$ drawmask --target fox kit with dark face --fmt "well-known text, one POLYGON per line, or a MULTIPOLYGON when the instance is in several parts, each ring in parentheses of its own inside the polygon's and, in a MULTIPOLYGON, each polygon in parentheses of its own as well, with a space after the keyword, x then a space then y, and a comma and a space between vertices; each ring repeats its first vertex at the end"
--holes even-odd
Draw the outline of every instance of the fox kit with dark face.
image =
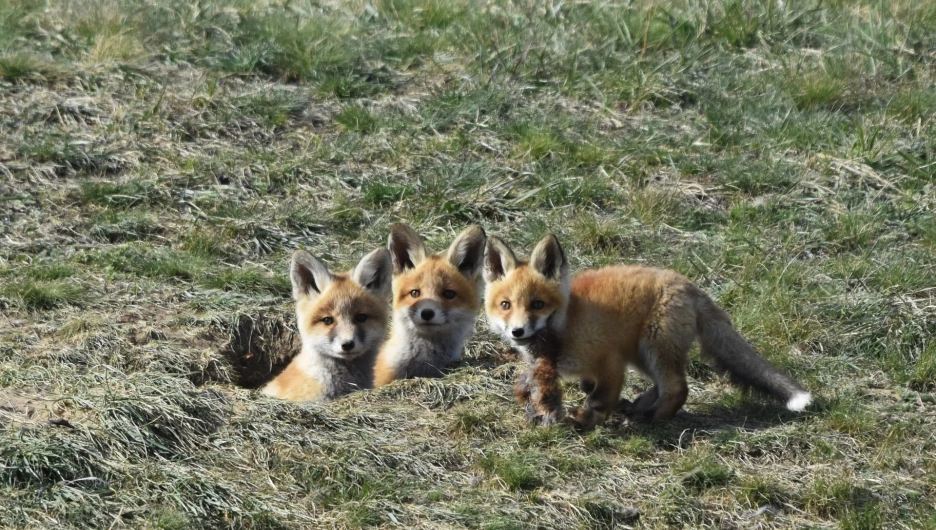
POLYGON ((441 377, 443 368, 460 360, 465 342, 473 330, 481 303, 481 267, 486 237, 483 229, 474 225, 458 235, 447 251, 430 255, 420 237, 409 225, 393 224, 388 242, 393 265, 393 323, 390 337, 380 352, 375 369, 375 386, 381 386, 397 379, 420 377, 441 377))
POLYGON ((791 411, 802 411, 812 399, 795 380, 773 368, 733 327, 729 316, 695 285, 674 271, 636 266, 616 266, 584 271, 570 279, 568 262, 555 236, 549 234, 538 243, 528 261, 519 261, 509 247, 495 236, 487 240, 484 275, 487 283, 485 309, 490 326, 533 363, 532 370, 518 379, 517 398, 527 402, 530 418, 551 424, 563 417, 557 376, 579 380, 587 395, 583 408, 570 409, 567 419, 586 428, 602 422, 621 403, 627 414, 665 421, 684 405, 688 391, 686 379, 687 354, 697 337, 701 343, 701 353, 739 384, 782 400, 791 411), (619 398, 628 365, 652 378, 653 386, 631 403, 619 398))
POLYGON ((302 349, 285 370, 263 388, 263 392, 270 396, 288 400, 330 400, 359 389, 372 388, 374 363, 379 349, 386 336, 389 317, 388 300, 392 274, 392 266, 389 252, 383 247, 366 255, 353 270, 346 274, 332 274, 323 263, 304 250, 298 250, 293 254, 290 272, 296 306, 297 326, 302 340, 302 349))

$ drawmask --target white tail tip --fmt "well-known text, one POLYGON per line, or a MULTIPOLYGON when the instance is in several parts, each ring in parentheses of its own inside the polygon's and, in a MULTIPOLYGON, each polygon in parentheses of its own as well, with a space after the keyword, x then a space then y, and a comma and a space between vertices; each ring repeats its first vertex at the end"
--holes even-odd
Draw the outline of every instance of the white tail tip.
POLYGON ((812 401, 811 395, 806 392, 799 392, 795 394, 787 401, 786 406, 788 410, 796 412, 802 412, 812 401))

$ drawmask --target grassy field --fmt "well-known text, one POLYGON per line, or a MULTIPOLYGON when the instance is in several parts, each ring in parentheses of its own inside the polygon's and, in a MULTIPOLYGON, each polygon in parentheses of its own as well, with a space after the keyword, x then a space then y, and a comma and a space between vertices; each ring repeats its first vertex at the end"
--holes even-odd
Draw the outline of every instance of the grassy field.
MULTIPOLYGON (((913 0, 818 0, 480 1, 0 0, 0 527, 9 528, 604 528, 936 529, 936 3, 913 0), (686 409, 665 426, 631 424, 619 416, 590 433, 526 426, 511 393, 519 359, 480 323, 462 364, 443 380, 406 381, 324 405, 274 402, 253 390, 297 350, 287 270, 290 252, 303 246, 340 270, 385 241, 390 222, 410 222, 439 250, 465 225, 478 223, 525 252, 548 230, 557 232, 575 269, 624 262, 675 268, 710 292, 767 358, 794 373, 818 398, 802 416, 735 390, 694 357, 686 409)), ((648 385, 635 375, 624 388, 628 398, 648 385)))

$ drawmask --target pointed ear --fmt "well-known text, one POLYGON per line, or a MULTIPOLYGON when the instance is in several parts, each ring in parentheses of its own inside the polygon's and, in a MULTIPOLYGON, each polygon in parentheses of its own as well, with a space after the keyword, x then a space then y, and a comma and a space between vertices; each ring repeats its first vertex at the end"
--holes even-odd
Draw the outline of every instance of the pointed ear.
POLYGON ((515 255, 508 245, 499 238, 492 236, 487 239, 484 263, 484 278, 486 283, 492 283, 502 278, 514 270, 517 265, 517 260, 515 255))
POLYGON ((563 251, 556 236, 550 233, 548 234, 539 242, 531 253, 530 264, 534 269, 550 280, 559 281, 563 280, 568 274, 568 264, 563 251))
POLYGON ((476 277, 480 271, 482 266, 486 239, 486 235, 483 229, 479 226, 473 226, 468 228, 459 234, 450 246, 447 252, 447 258, 449 262, 456 266, 463 275, 470 279, 476 277))
POLYGON ((388 239, 388 249, 391 255, 393 268, 393 274, 398 274, 415 267, 427 257, 428 253, 426 248, 420 236, 410 227, 404 224, 398 223, 394 223, 391 227, 388 239))
POLYGON ((392 263, 390 253, 386 248, 378 248, 367 255, 359 262, 352 273, 352 279, 358 284, 375 295, 388 297, 392 278, 392 263))
POLYGON ((334 277, 324 264, 307 251, 299 249, 295 251, 292 257, 290 268, 290 274, 293 290, 293 296, 296 301, 305 298, 317 298, 332 282, 334 277))

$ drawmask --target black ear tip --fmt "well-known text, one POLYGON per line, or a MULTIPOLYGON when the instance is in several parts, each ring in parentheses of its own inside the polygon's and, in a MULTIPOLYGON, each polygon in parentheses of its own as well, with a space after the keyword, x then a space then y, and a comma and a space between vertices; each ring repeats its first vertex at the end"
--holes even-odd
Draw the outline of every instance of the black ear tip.
POLYGON ((404 233, 408 232, 407 225, 400 223, 392 223, 390 226, 390 238, 393 238, 394 236, 398 236, 404 233))
POLYGON ((550 232, 547 237, 549 238, 551 243, 555 245, 560 251, 562 251, 562 247, 560 243, 560 241, 558 237, 555 233, 550 232))

